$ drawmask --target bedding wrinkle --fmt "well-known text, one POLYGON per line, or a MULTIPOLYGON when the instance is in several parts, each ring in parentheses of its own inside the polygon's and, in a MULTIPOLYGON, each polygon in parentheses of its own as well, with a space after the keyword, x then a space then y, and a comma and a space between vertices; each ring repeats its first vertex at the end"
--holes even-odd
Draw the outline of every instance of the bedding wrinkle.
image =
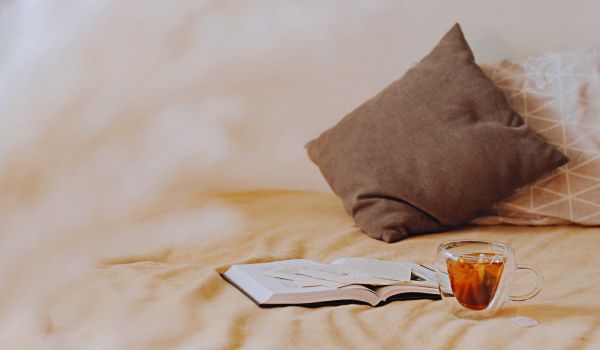
POLYGON ((194 282, 184 286, 181 290, 177 292, 181 299, 191 304, 198 303, 203 304, 211 301, 217 298, 223 291, 223 287, 220 281, 220 277, 211 271, 204 271, 204 273, 194 282))
POLYGON ((295 338, 296 339, 300 338, 302 333, 302 320, 298 319, 299 318, 296 318, 292 319, 288 328, 288 334, 287 339, 290 339, 290 342, 293 342, 295 338))
POLYGON ((251 315, 239 313, 234 316, 230 325, 228 335, 228 343, 224 350, 226 349, 233 350, 241 348, 246 341, 246 336, 247 332, 246 327, 248 323, 251 318, 251 315))
POLYGON ((461 348, 460 342, 464 340, 468 332, 472 327, 472 325, 467 323, 459 324, 454 322, 444 326, 443 328, 436 330, 438 333, 438 337, 442 337, 443 334, 445 334, 443 347, 447 349, 457 349, 461 348))
POLYGON ((587 330, 582 334, 574 339, 575 344, 571 348, 574 350, 587 349, 588 345, 586 344, 586 340, 591 339, 594 334, 600 333, 600 317, 595 317, 595 322, 589 325, 587 330))
POLYGON ((594 332, 592 334, 590 338, 587 338, 583 337, 579 339, 583 344, 583 348, 587 350, 593 350, 593 348, 587 344, 596 344, 600 342, 600 328, 596 328, 594 332))
POLYGON ((421 307, 417 306, 411 310, 407 313, 398 314, 397 317, 400 319, 402 319, 402 323, 407 325, 403 327, 403 331, 410 334, 411 330, 415 327, 415 321, 419 318, 422 313, 422 311, 421 307))
MULTIPOLYGON (((514 252, 520 256, 528 256, 532 254, 539 254, 545 251, 546 248, 551 245, 556 244, 557 241, 561 239, 561 235, 557 234, 548 233, 543 235, 541 231, 540 234, 533 236, 529 236, 528 239, 530 244, 523 248, 516 248, 519 249, 514 252)), ((519 241, 519 237, 516 237, 515 241, 519 241)), ((517 246, 519 245, 515 244, 517 246)))
POLYGON ((348 314, 341 316, 351 321, 354 326, 355 326, 356 332, 353 332, 353 336, 356 336, 356 334, 360 334, 361 342, 362 344, 377 340, 378 341, 381 339, 376 332, 371 329, 368 322, 364 321, 359 317, 354 317, 357 311, 363 311, 360 309, 356 308, 354 309, 350 309, 348 314))
MULTIPOLYGON (((542 295, 540 296, 544 301, 559 300, 563 298, 568 298, 574 294, 572 293, 578 293, 575 295, 589 294, 589 287, 583 286, 578 286, 568 291, 562 291, 558 292, 551 297, 553 298, 543 298, 546 296, 540 293, 542 295)), ((563 279, 561 278, 558 279, 566 280, 566 278, 563 279)), ((571 282, 576 282, 574 281, 568 281, 571 282)))
POLYGON ((318 246, 314 246, 318 251, 315 258, 322 260, 326 259, 330 255, 332 251, 344 251, 343 247, 351 245, 354 240, 358 237, 363 234, 357 229, 344 232, 323 232, 323 238, 318 246))
POLYGON ((345 328, 337 323, 335 314, 332 310, 328 310, 322 322, 324 322, 320 325, 324 328, 325 332, 333 336, 339 346, 346 349, 360 349, 360 347, 355 341, 354 336, 354 332, 345 328))
POLYGON ((110 258, 100 259, 98 267, 103 268, 108 268, 117 267, 121 265, 125 265, 145 262, 164 263, 168 261, 168 257, 172 250, 173 249, 166 249, 156 254, 140 256, 127 256, 110 258))
POLYGON ((343 328, 347 334, 349 334, 355 344, 369 344, 373 348, 381 348, 381 339, 383 338, 369 327, 368 323, 362 321, 360 317, 353 317, 352 309, 348 310, 343 310, 346 312, 332 313, 332 317, 342 330, 343 328))
POLYGON ((281 236, 288 235, 298 235, 302 233, 299 231, 294 233, 288 232, 282 232, 272 231, 267 233, 265 239, 256 248, 260 251, 268 251, 281 252, 285 256, 295 256, 299 257, 306 256, 306 245, 310 243, 308 243, 299 239, 294 239, 292 244, 282 244, 281 240, 281 236))
MULTIPOLYGON (((247 193, 203 194, 184 200, 177 210, 156 210, 150 223, 181 218, 180 213, 190 208, 204 208, 211 205, 228 208, 241 218, 228 234, 201 241, 194 240, 181 244, 165 244, 144 252, 126 249, 99 257, 98 262, 74 281, 40 298, 38 312, 31 314, 37 325, 30 348, 72 350, 63 345, 78 339, 120 350, 205 349, 363 349, 479 349, 560 349, 576 347, 593 349, 600 348, 600 337, 593 331, 600 326, 599 282, 594 279, 600 272, 600 257, 594 250, 600 243, 600 230, 592 228, 575 230, 571 227, 532 228, 526 227, 467 227, 444 233, 415 237, 390 245, 358 233, 336 196, 317 193, 283 191, 254 191, 247 193), (516 315, 516 304, 510 303, 497 317, 482 321, 461 320, 451 315, 441 301, 421 300, 396 301, 381 307, 354 304, 315 308, 292 306, 277 308, 260 308, 218 275, 232 264, 255 263, 294 258, 305 258, 326 262, 346 256, 359 256, 416 261, 432 267, 437 244, 458 238, 492 240, 510 243, 520 254, 527 254, 527 262, 545 272, 546 284, 539 296, 520 305, 520 313, 541 321, 540 325, 526 329, 515 326, 508 320, 516 315)), ((104 227, 110 235, 126 231, 126 221, 117 225, 104 227)), ((192 236, 204 228, 193 225, 192 236)), ((136 230, 140 228, 137 217, 131 224, 136 230)), ((27 346, 8 347, 21 350, 27 346)))
POLYGON ((517 315, 517 311, 524 315, 526 314, 541 321, 558 321, 570 318, 593 318, 600 319, 600 307, 592 307, 570 306, 566 305, 560 306, 555 303, 550 303, 546 300, 547 303, 543 304, 537 304, 535 307, 526 305, 520 306, 515 305, 515 302, 509 305, 499 312, 500 316, 512 317, 517 315))

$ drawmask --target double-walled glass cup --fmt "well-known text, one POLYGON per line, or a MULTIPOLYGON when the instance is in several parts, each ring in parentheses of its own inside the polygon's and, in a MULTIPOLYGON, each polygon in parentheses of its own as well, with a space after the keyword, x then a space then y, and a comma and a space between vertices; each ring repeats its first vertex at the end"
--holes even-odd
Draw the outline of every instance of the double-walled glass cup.
POLYGON ((459 240, 441 244, 437 250, 435 269, 443 302, 449 306, 452 313, 459 317, 476 319, 489 317, 498 312, 508 298, 514 301, 524 301, 532 298, 540 292, 543 282, 542 275, 533 267, 517 264, 514 252, 510 247, 504 244, 489 241, 459 240), (519 295, 510 294, 511 285, 518 270, 527 271, 534 275, 536 281, 530 292, 519 295))

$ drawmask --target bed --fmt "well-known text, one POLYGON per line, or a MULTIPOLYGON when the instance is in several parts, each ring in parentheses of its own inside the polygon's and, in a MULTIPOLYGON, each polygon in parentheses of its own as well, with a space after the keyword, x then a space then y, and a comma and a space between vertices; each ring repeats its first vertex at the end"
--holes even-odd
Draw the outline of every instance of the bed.
POLYGON ((238 349, 326 348, 527 349, 600 349, 600 255, 596 251, 600 243, 600 229, 575 227, 513 227, 509 226, 467 227, 450 232, 413 237, 391 245, 371 238, 357 230, 336 196, 327 193, 274 190, 198 194, 179 201, 176 208, 153 213, 164 219, 183 210, 199 210, 207 206, 225 208, 234 214, 229 233, 171 249, 167 244, 155 254, 143 256, 125 255, 108 258, 58 293, 44 293, 42 306, 34 318, 40 329, 1 345, 7 349, 28 344, 32 347, 74 349, 94 345, 98 348, 157 349, 238 349), (446 310, 440 301, 424 300, 396 301, 381 307, 356 304, 314 308, 297 306, 260 308, 218 275, 231 264, 259 262, 293 258, 307 258, 325 262, 339 257, 354 256, 412 260, 429 266, 433 264, 435 249, 440 242, 458 238, 486 239, 507 243, 515 249, 520 262, 536 266, 543 272, 545 283, 543 290, 535 299, 519 304, 509 302, 498 316, 482 321, 456 319, 446 310), (507 321, 518 313, 534 318, 541 323, 533 328, 521 328, 507 321))
MULTIPOLYGON (((472 42, 478 63, 519 60, 545 52, 583 46, 600 47, 596 5, 583 2, 508 1, 492 5, 483 2, 421 3, 402 1, 361 2, 348 6, 347 1, 311 2, 297 0, 252 2, 193 1, 173 3, 113 1, 69 3, 36 0, 0 2, 0 173, 0 349, 309 349, 313 348, 470 349, 600 349, 600 228, 575 226, 468 226, 441 233, 413 236, 389 245, 363 234, 307 155, 304 145, 402 74, 435 45, 443 31, 459 20, 472 42), (521 304, 509 303, 497 317, 483 321, 457 320, 436 300, 397 301, 378 308, 360 304, 319 307, 260 308, 218 275, 232 264, 303 258, 324 262, 348 256, 411 260, 431 267, 438 243, 458 238, 492 240, 511 244, 521 262, 542 270, 546 285, 537 297, 521 304), (533 328, 518 327, 508 320, 519 313, 541 322, 533 328)), ((600 225, 600 123, 598 51, 543 55, 527 64, 534 74, 508 62, 486 72, 505 91, 511 103, 554 145, 571 157, 573 167, 596 162, 579 172, 588 188, 572 195, 567 180, 522 187, 513 199, 493 206, 478 223, 600 225), (560 118, 580 121, 574 124, 590 142, 587 156, 564 139, 567 134, 560 118), (529 99, 533 91, 544 98, 546 109, 529 99), (534 122, 541 109, 551 128, 534 122), (588 205, 572 211, 575 200, 588 205)), ((573 179, 578 170, 563 168, 562 174, 573 179)))

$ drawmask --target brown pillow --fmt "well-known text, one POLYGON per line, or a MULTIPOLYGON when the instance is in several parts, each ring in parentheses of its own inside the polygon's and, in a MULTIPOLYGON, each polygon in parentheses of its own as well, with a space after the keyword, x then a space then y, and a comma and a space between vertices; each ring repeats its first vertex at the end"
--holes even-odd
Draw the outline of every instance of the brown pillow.
POLYGON ((409 235, 443 230, 470 220, 481 210, 504 198, 517 188, 534 180, 541 175, 567 162, 567 158, 525 126, 521 117, 510 108, 504 96, 474 62, 473 54, 464 37, 460 27, 457 23, 430 53, 398 80, 345 117, 336 125, 306 145, 309 156, 319 168, 333 190, 343 201, 347 211, 353 216, 358 226, 370 236, 389 242, 399 241, 409 235))

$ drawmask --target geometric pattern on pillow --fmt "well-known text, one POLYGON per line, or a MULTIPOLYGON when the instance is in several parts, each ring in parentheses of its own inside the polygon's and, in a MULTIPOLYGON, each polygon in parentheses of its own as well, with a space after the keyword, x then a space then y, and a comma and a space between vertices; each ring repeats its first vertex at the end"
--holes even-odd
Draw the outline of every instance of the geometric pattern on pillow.
POLYGON ((512 108, 520 114, 527 125, 570 158, 570 162, 551 173, 545 175, 533 183, 518 190, 511 196, 480 215, 473 223, 480 224, 497 224, 504 223, 526 225, 542 225, 572 223, 587 225, 600 225, 600 89, 599 58, 597 50, 581 50, 576 52, 550 53, 526 61, 522 64, 516 64, 505 60, 495 66, 482 66, 484 72, 505 94, 512 108))

